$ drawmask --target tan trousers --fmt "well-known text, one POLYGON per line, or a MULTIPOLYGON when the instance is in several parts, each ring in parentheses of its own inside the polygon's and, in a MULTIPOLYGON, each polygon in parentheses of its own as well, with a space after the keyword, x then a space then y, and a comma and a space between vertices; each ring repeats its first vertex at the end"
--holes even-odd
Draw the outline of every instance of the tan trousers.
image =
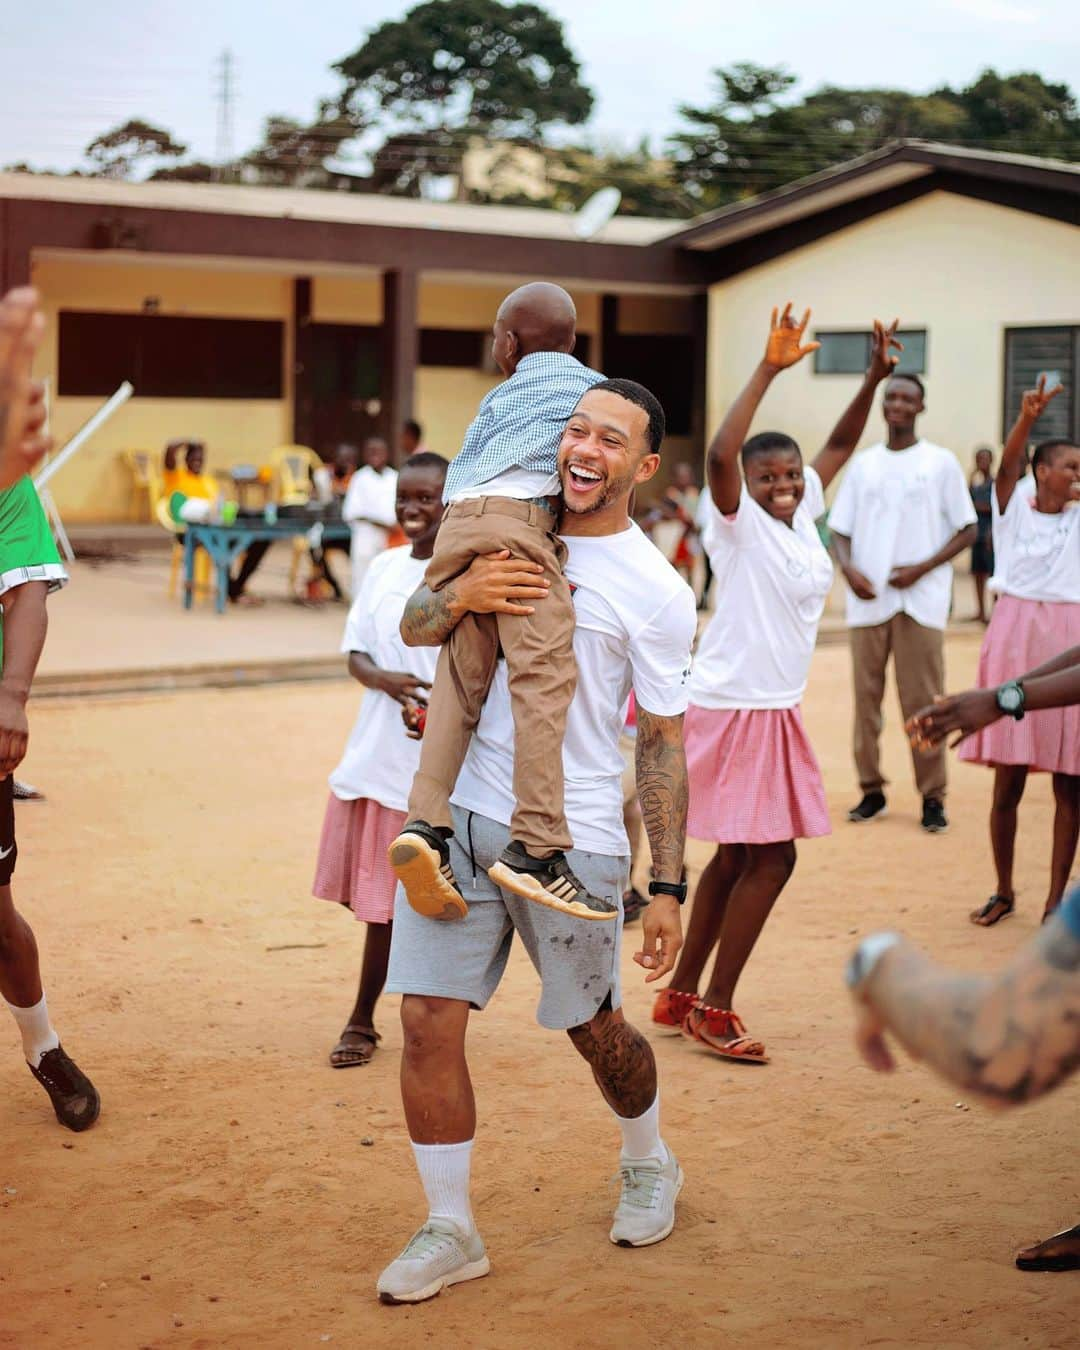
MULTIPOLYGON (((850 628, 855 710, 854 731, 854 757, 861 789, 865 792, 880 791, 887 781, 881 772, 879 740, 883 722, 882 707, 887 663, 892 654, 902 713, 905 720, 944 691, 944 632, 921 625, 902 611, 883 624, 850 628)), ((916 786, 922 797, 944 799, 946 790, 946 750, 944 745, 928 753, 911 749, 916 786)))
POLYGON ((444 514, 425 578, 430 589, 438 591, 468 568, 474 557, 507 548, 516 557, 539 563, 551 584, 548 596, 535 604, 532 616, 466 613, 441 650, 427 714, 419 766, 410 795, 407 817, 441 827, 451 827, 449 801, 493 678, 500 650, 506 659, 514 727, 514 807, 510 836, 539 858, 573 847, 565 819, 562 750, 568 708, 576 690, 577 672, 573 649, 574 616, 570 588, 563 572, 567 549, 555 533, 556 521, 552 513, 535 504, 493 496, 450 504, 444 514))

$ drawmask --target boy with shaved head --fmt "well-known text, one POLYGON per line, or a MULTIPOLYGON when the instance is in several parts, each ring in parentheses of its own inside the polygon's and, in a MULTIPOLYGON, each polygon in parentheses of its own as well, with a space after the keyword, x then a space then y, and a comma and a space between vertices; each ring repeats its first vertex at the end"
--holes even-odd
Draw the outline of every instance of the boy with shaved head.
POLYGON ((578 676, 572 648, 574 621, 570 587, 564 575, 566 548, 557 535, 557 453, 563 428, 584 393, 604 378, 572 357, 576 336, 576 311, 570 295, 559 286, 540 282, 519 287, 501 303, 494 322, 492 355, 507 380, 485 397, 446 478, 445 511, 425 579, 428 589, 451 601, 455 582, 479 555, 503 554, 540 565, 549 591, 543 606, 507 604, 503 613, 464 614, 441 650, 427 714, 420 766, 409 797, 407 826, 390 846, 389 857, 413 909, 429 918, 463 919, 468 910, 450 864, 451 796, 502 652, 506 659, 514 727, 514 807, 510 841, 488 874, 503 889, 579 918, 614 919, 618 911, 616 897, 593 897, 573 873, 564 855, 573 846, 565 817, 562 742, 578 676))

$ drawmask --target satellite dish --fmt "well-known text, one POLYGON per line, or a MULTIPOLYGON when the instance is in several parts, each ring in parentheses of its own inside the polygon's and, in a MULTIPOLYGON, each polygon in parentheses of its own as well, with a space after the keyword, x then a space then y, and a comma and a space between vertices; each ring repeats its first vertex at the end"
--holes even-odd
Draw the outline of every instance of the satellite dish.
POLYGON ((621 191, 613 186, 609 186, 599 190, 591 196, 577 213, 573 221, 573 232, 580 240, 590 240, 603 230, 616 213, 621 202, 621 191))

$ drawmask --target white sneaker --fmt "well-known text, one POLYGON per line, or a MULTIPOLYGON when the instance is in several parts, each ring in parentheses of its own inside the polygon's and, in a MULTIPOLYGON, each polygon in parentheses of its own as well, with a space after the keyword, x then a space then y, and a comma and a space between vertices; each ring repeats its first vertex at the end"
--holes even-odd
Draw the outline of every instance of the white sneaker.
POLYGON ((642 1247, 662 1241, 673 1231, 675 1217, 675 1201, 684 1183, 684 1175, 674 1154, 667 1148, 667 1160, 663 1163, 656 1159, 635 1160, 623 1158, 620 1164, 622 1189, 610 1234, 610 1241, 624 1247, 642 1247))
POLYGON ((384 1269, 377 1282, 377 1292, 381 1301, 387 1304, 416 1303, 433 1297, 452 1284, 481 1277, 489 1273, 490 1265, 482 1240, 476 1230, 466 1233, 450 1220, 432 1217, 412 1237, 400 1255, 384 1269))

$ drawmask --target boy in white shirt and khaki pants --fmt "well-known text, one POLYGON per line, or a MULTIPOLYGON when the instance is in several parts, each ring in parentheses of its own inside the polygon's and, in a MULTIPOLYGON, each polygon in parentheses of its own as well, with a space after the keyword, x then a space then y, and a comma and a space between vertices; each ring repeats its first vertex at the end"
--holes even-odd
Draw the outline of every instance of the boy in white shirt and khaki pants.
MULTIPOLYGON (((848 583, 847 620, 850 629, 855 707, 854 756, 863 798, 847 815, 854 824, 883 816, 886 806, 879 745, 886 669, 892 655, 904 719, 944 692, 944 633, 951 605, 952 579, 951 559, 970 545, 976 534, 976 517, 959 462, 951 452, 918 437, 914 426, 925 405, 923 383, 914 375, 896 375, 887 384, 882 408, 888 430, 886 441, 859 454, 847 469, 829 518, 835 555, 848 583)), ((913 749, 914 776, 923 802, 921 826, 930 834, 945 830, 946 754, 943 746, 928 753, 913 749)))

